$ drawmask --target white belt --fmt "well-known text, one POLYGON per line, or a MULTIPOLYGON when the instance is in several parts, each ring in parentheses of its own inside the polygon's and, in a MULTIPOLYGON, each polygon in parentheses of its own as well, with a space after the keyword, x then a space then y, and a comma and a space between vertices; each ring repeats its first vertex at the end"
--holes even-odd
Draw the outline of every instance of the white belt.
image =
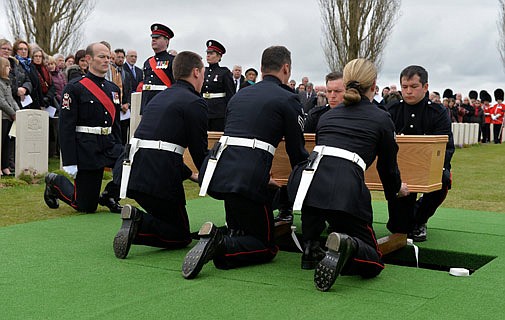
POLYGON ((257 148, 268 152, 274 156, 276 148, 270 144, 257 139, 244 138, 236 137, 222 136, 217 144, 216 143, 211 151, 211 155, 208 161, 207 166, 202 182, 201 188, 199 194, 201 196, 205 196, 206 194, 219 159, 222 153, 227 146, 239 146, 246 147, 254 149, 257 148))
POLYGON ((111 134, 112 131, 112 127, 98 127, 80 126, 76 126, 76 132, 87 133, 98 135, 107 135, 111 134))
POLYGON ((323 156, 332 156, 348 160, 356 164, 364 171, 366 170, 366 164, 358 154, 344 149, 328 146, 315 146, 309 158, 309 162, 303 172, 295 199, 293 207, 294 210, 301 210, 304 200, 320 161, 323 156))
POLYGON ((133 164, 134 157, 137 151, 142 148, 147 149, 162 150, 176 153, 182 155, 184 154, 185 148, 179 145, 172 143, 159 140, 144 140, 136 138, 132 138, 127 148, 128 158, 123 161, 122 174, 120 189, 120 198, 123 199, 126 197, 127 188, 132 164, 133 164))
POLYGON ((203 93, 203 97, 206 99, 220 98, 225 97, 226 97, 226 93, 203 93))
POLYGON ((145 91, 161 91, 167 89, 167 86, 163 85, 156 85, 144 84, 142 88, 145 91))

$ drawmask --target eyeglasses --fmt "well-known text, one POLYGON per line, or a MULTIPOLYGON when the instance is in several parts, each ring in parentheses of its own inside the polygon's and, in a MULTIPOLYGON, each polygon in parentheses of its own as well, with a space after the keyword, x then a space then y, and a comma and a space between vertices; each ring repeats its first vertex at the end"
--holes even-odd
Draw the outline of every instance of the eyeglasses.
POLYGON ((2 47, 1 49, 0 47, 1 50, 10 52, 11 50, 12 52, 12 49, 8 47, 2 47))

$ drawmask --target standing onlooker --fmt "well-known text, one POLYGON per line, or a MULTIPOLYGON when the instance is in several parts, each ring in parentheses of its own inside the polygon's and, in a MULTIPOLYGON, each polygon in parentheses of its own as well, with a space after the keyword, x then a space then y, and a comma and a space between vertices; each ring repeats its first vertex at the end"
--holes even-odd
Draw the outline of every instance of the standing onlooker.
POLYGON ((66 66, 65 62, 65 58, 63 55, 63 54, 58 53, 54 55, 53 54, 54 61, 55 59, 55 64, 59 71, 60 71, 63 73, 65 72, 66 66))
POLYGON ((24 104, 23 108, 36 109, 40 109, 43 105, 43 99, 42 92, 39 79, 31 58, 31 49, 27 42, 23 40, 17 40, 14 44, 13 49, 15 53, 15 56, 24 70, 26 74, 29 78, 32 85, 32 89, 29 94, 32 101, 30 104, 24 104))
POLYGON ((130 49, 126 52, 126 61, 125 63, 124 70, 130 73, 132 77, 132 93, 137 91, 137 88, 139 85, 143 80, 143 76, 142 69, 138 67, 135 65, 137 61, 137 51, 130 49))
POLYGON ((289 85, 291 88, 292 89, 296 92, 296 81, 293 79, 292 78, 289 82, 289 85))
POLYGON ((242 89, 248 86, 255 84, 257 79, 258 73, 254 68, 250 68, 246 70, 245 75, 245 81, 241 84, 240 89, 242 89))
POLYGON ((238 65, 235 65, 233 68, 232 72, 234 84, 236 89, 235 92, 238 92, 241 87, 242 83, 245 81, 245 77, 242 74, 242 66, 238 65))
POLYGON ((12 95, 12 93, 9 75, 10 71, 10 64, 9 60, 3 57, 0 57, 0 109, 2 113, 1 149, 1 170, 0 175, 11 175, 9 159, 9 150, 10 140, 8 134, 11 128, 13 122, 16 118, 16 112, 19 108, 12 95))
POLYGON ((11 80, 11 85, 12 95, 14 99, 17 103, 20 108, 21 106, 21 101, 23 101, 26 95, 28 95, 32 89, 32 85, 29 78, 26 74, 24 70, 20 65, 18 60, 11 56, 13 49, 11 44, 8 40, 4 39, 0 39, 0 57, 3 57, 9 60, 10 64, 10 72, 9 76, 11 80))
POLYGON ((493 140, 495 144, 501 144, 501 136, 500 132, 502 129, 503 120, 505 112, 505 106, 503 103, 504 95, 504 91, 501 89, 495 89, 494 93, 496 104, 492 106, 491 113, 491 122, 493 125, 493 140))
POLYGON ((36 73, 39 82, 42 95, 42 100, 39 106, 46 108, 50 106, 54 106, 55 93, 55 89, 51 75, 47 67, 44 62, 45 54, 40 47, 33 48, 32 59, 33 67, 34 65, 36 73))
POLYGON ((219 66, 219 63, 226 52, 225 48, 222 44, 215 40, 209 40, 206 42, 207 50, 206 59, 209 66, 205 68, 205 81, 202 88, 202 96, 206 99, 208 106, 208 130, 223 132, 225 125, 225 118, 228 103, 236 91, 232 77, 231 71, 226 67, 219 66))
POLYGON ((151 47, 155 54, 144 62, 143 71, 144 80, 143 80, 141 108, 140 113, 142 114, 143 110, 149 101, 160 92, 171 86, 174 82, 172 67, 175 56, 167 52, 170 41, 174 36, 174 32, 168 27, 161 24, 156 23, 151 26, 151 47))
MULTIPOLYGON (((49 55, 47 67, 51 75, 55 89, 55 93, 54 106, 59 113, 60 105, 62 100, 62 96, 63 90, 67 82, 64 74, 59 68, 57 64, 59 62, 49 55)), ((59 157, 59 150, 58 127, 58 116, 56 113, 55 117, 49 119, 49 156, 59 157)))
POLYGON ((67 70, 70 66, 74 65, 75 60, 75 56, 71 54, 67 56, 64 61, 65 61, 65 74, 67 74, 67 70))
POLYGON ((68 67, 67 68, 67 82, 71 82, 69 81, 75 78, 81 78, 85 76, 88 71, 88 63, 85 57, 86 53, 84 49, 81 49, 76 52, 74 62, 75 60, 75 64, 68 67))
POLYGON ((308 82, 305 86, 305 91, 302 91, 299 93, 300 101, 303 107, 304 111, 305 115, 306 114, 316 105, 316 101, 317 99, 315 91, 313 89, 314 85, 310 82, 308 82))
POLYGON ((477 99, 475 99, 473 105, 473 111, 474 112, 470 113, 468 122, 471 123, 477 123, 479 124, 478 137, 478 141, 481 141, 482 131, 482 127, 484 123, 484 112, 481 106, 481 101, 477 99))
POLYGON ((131 72, 125 71, 129 68, 125 66, 125 51, 119 48, 114 51, 115 55, 114 65, 116 69, 116 71, 120 74, 122 86, 120 87, 121 91, 121 122, 121 134, 122 144, 125 145, 128 141, 128 136, 130 124, 130 113, 129 111, 131 103, 131 98, 132 86, 134 82, 131 72))
POLYGON ((485 143, 489 143, 490 141, 490 136, 491 114, 491 108, 492 108, 490 104, 491 100, 492 100, 490 94, 485 90, 481 90, 479 94, 480 98, 481 101, 483 105, 482 107, 484 115, 484 123, 482 129, 482 142, 485 143))

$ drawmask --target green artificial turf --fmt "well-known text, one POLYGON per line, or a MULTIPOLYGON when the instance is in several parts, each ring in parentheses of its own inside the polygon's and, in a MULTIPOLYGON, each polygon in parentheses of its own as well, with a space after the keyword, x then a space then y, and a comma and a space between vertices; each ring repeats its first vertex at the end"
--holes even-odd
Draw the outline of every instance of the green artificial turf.
MULTIPOLYGON (((108 213, 79 214, 61 218, 7 226, 0 229, 0 319, 311 319, 501 319, 505 289, 505 214, 441 208, 429 223, 428 241, 420 244, 420 257, 445 251, 450 265, 455 256, 488 256, 494 258, 469 277, 452 277, 447 272, 393 265, 389 264, 377 278, 365 280, 358 277, 339 277, 330 292, 322 293, 313 288, 313 271, 300 270, 300 253, 281 251, 272 263, 225 271, 216 269, 212 263, 207 264, 195 280, 184 280, 181 275, 181 263, 188 249, 172 251, 140 246, 133 246, 127 259, 118 261, 113 254, 112 241, 121 223, 120 216, 108 213)), ((203 222, 210 220, 220 224, 224 222, 223 203, 208 197, 187 202, 192 230, 196 231, 203 222)), ((374 202, 375 226, 378 236, 386 235, 385 223, 387 218, 385 202, 374 202)), ((299 215, 295 215, 295 224, 300 224, 299 215)))

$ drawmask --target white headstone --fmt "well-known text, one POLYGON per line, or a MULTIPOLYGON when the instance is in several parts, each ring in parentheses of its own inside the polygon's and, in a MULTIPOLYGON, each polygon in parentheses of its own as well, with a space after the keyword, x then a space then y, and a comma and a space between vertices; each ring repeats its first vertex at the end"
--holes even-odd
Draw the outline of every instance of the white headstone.
POLYGON ((15 166, 16 178, 26 169, 35 170, 38 174, 42 174, 48 172, 48 143, 49 121, 49 117, 47 112, 42 110, 35 110, 25 109, 16 112, 16 149, 15 166))
POLYGON ((130 124, 130 139, 133 138, 135 132, 140 122, 141 118, 140 111, 141 103, 141 99, 142 93, 140 92, 136 92, 131 94, 131 104, 130 109, 131 113, 130 124))

